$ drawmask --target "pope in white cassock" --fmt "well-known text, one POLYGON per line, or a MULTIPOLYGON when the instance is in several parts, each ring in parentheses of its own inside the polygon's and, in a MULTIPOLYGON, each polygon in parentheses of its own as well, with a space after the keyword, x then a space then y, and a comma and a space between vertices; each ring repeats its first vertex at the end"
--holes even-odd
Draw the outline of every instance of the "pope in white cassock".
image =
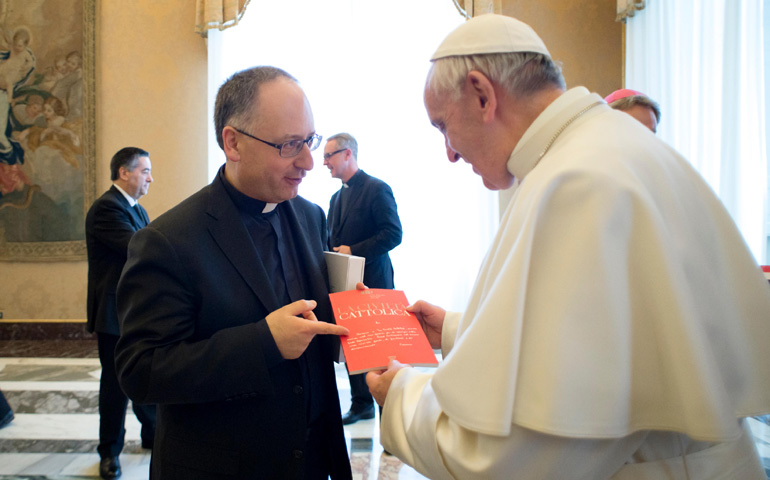
POLYGON ((432 479, 765 479, 745 417, 770 413, 770 288, 721 202, 685 159, 629 115, 613 110, 598 96, 581 87, 565 90, 563 76, 533 29, 513 18, 490 14, 473 18, 450 34, 436 51, 425 89, 425 104, 430 120, 444 135, 450 162, 464 159, 492 190, 517 186, 478 277, 465 313, 452 313, 420 300, 413 307, 435 348, 441 348, 445 359, 434 373, 421 373, 394 361, 386 372, 370 372, 366 380, 379 404, 384 405, 380 436, 384 448, 432 479))

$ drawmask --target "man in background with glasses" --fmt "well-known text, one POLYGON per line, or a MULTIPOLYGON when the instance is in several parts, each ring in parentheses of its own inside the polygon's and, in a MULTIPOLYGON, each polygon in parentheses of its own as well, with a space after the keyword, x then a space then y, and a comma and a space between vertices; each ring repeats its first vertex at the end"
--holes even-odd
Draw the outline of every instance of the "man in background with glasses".
POLYGON ((154 478, 215 478, 350 479, 351 471, 344 438, 333 363, 340 341, 334 336, 348 334, 347 329, 333 324, 323 254, 328 239, 323 209, 297 196, 299 184, 313 165, 311 153, 322 141, 315 131, 311 107, 296 80, 287 73, 274 67, 257 67, 237 73, 224 83, 217 94, 214 120, 218 142, 227 160, 212 183, 157 219, 130 242, 128 260, 118 288, 118 310, 123 326, 115 358, 122 387, 133 400, 157 403, 159 420, 151 468, 154 478))
MULTIPOLYGON (((394 271, 388 252, 400 244, 402 239, 402 228, 392 190, 386 183, 360 170, 357 163, 358 145, 356 139, 348 133, 339 133, 328 138, 324 151, 324 164, 330 170, 331 176, 342 180, 342 188, 332 196, 328 213, 329 247, 339 253, 364 257, 365 263, 363 283, 371 288, 394 289, 394 271)), ((365 380, 365 374, 349 375, 351 391, 351 407, 342 419, 344 425, 351 424, 363 419, 374 419, 374 402, 365 380)))

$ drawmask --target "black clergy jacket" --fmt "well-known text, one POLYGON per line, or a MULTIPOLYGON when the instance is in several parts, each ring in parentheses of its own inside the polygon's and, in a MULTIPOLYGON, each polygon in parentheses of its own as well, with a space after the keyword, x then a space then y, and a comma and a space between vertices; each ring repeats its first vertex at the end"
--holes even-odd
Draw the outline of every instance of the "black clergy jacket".
POLYGON ((149 219, 144 208, 138 204, 133 208, 121 192, 113 185, 91 205, 86 216, 85 227, 88 259, 87 314, 87 331, 105 333, 117 336, 120 332, 116 306, 115 293, 122 270, 126 261, 129 242, 134 233, 148 224, 149 219))
MULTIPOLYGON (((225 188, 222 172, 213 182, 141 230, 130 242, 127 264, 118 287, 118 312, 124 328, 115 353, 120 383, 132 401, 158 404, 158 425, 151 463, 152 478, 239 479, 279 479, 314 478, 315 472, 305 472, 306 441, 311 430, 323 437, 333 479, 352 478, 343 432, 333 361, 339 339, 332 336, 316 336, 303 355, 310 381, 304 384, 298 362, 282 360, 264 319, 271 312, 281 307, 239 212, 225 188)), ((305 298, 318 302, 314 313, 320 321, 333 321, 328 295, 327 272, 323 256, 326 244, 326 224, 322 208, 299 197, 276 206, 289 220, 296 252, 306 285, 305 298)))
POLYGON ((342 245, 350 246, 352 255, 365 257, 364 284, 372 288, 394 289, 394 273, 392 263, 388 252, 400 244, 402 239, 402 228, 392 190, 386 183, 367 174, 362 170, 358 170, 349 180, 349 190, 344 212, 341 203, 344 186, 331 197, 328 218, 329 231, 329 249, 342 245))

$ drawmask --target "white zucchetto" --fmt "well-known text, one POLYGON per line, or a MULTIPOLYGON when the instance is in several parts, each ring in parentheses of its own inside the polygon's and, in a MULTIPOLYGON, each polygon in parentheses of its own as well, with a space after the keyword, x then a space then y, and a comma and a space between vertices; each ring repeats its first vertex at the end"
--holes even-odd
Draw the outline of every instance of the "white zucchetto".
POLYGON ((551 57, 544 43, 530 26, 514 18, 502 15, 492 14, 485 14, 470 19, 465 23, 457 28, 445 38, 431 58, 431 61, 452 56, 462 56, 479 54, 529 52, 539 53, 551 57))

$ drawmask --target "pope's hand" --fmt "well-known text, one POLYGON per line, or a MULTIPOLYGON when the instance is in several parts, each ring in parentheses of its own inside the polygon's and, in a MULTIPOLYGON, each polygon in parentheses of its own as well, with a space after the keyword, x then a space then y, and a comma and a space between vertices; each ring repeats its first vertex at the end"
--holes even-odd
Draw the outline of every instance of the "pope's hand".
POLYGON ((366 376, 366 381, 369 388, 370 392, 378 405, 383 406, 391 384, 393 379, 398 371, 403 368, 408 367, 408 365, 402 364, 395 359, 391 359, 388 366, 388 369, 383 371, 369 371, 366 376))
POLYGON ((408 312, 414 313, 417 317, 427 337, 432 348, 436 349, 441 348, 441 337, 444 319, 447 312, 440 307, 431 304, 422 300, 420 300, 406 308, 408 312))
POLYGON ((350 330, 341 326, 325 322, 318 321, 313 311, 317 304, 314 300, 298 300, 271 313, 266 317, 266 321, 276 344, 281 354, 284 359, 296 359, 302 354, 315 336, 327 334, 336 335, 348 335, 350 330))

